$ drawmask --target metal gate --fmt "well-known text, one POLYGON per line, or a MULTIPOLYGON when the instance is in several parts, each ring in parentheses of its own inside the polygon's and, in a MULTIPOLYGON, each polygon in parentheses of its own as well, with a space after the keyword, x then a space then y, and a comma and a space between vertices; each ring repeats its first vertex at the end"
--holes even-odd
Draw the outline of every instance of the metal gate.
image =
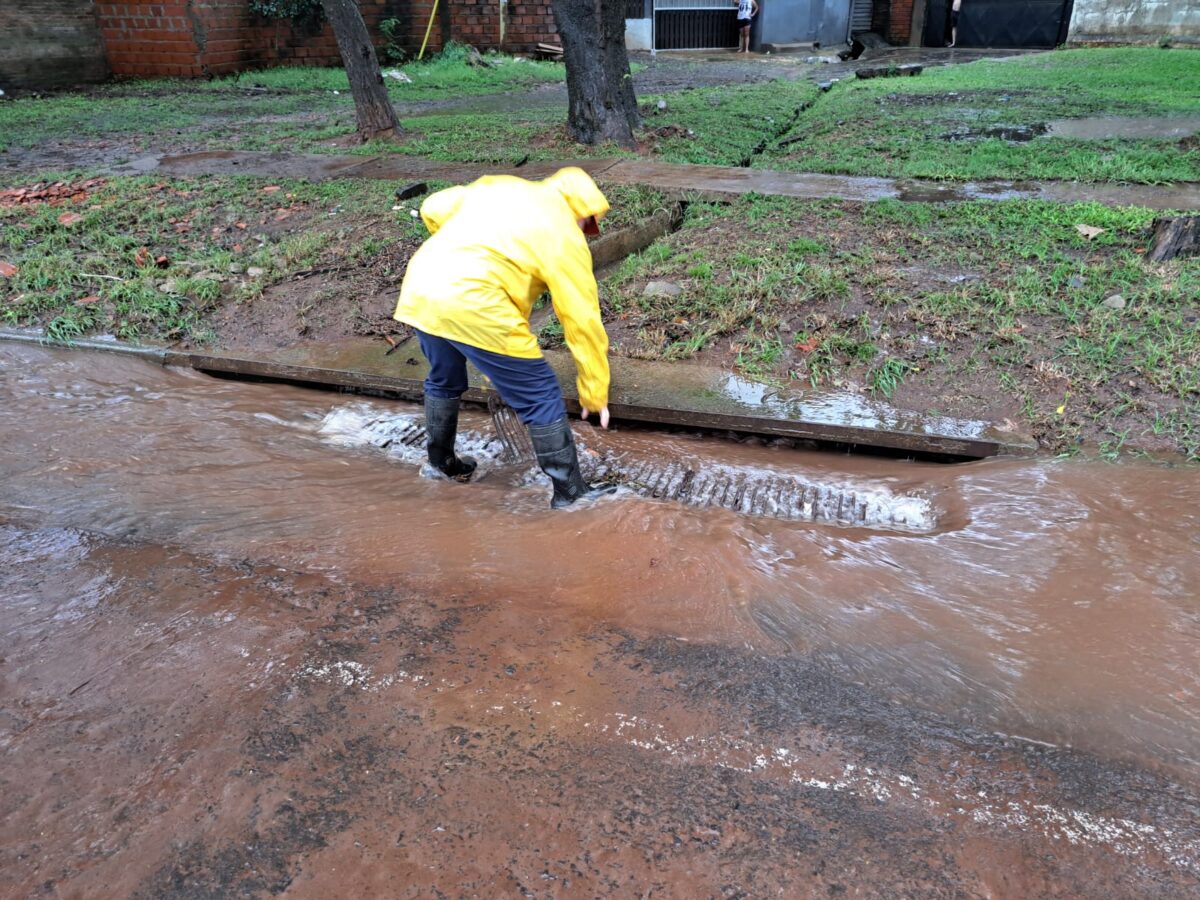
POLYGON ((738 47, 738 31, 736 23, 736 9, 729 0, 653 0, 654 48, 659 50, 710 49, 728 49, 738 47))
POLYGON ((850 28, 851 0, 760 0, 760 14, 756 19, 756 43, 768 43, 781 46, 810 44, 814 46, 833 47, 847 43, 850 28))
MULTIPOLYGON (((1051 48, 1065 42, 1074 0, 963 0, 960 8, 956 46, 979 48, 1051 48)), ((950 0, 927 0, 928 4, 922 42, 924 46, 942 47, 950 40, 950 0)))
POLYGON ((871 30, 873 6, 872 0, 853 0, 851 11, 850 33, 853 34, 867 32, 871 30))

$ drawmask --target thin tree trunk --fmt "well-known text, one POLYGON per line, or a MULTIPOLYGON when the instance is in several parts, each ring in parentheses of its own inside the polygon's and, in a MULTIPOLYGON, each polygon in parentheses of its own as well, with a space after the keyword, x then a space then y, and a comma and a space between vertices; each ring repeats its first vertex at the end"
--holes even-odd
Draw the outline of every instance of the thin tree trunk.
POLYGON ((354 98, 358 131, 364 140, 380 137, 390 137, 400 131, 400 126, 385 85, 375 51, 357 3, 353 0, 320 0, 327 18, 332 26, 354 98))
POLYGON ((641 126, 625 44, 625 0, 554 0, 553 9, 558 31, 563 45, 569 101, 568 130, 572 137, 584 144, 594 144, 609 140, 626 147, 634 146, 633 129, 641 126))

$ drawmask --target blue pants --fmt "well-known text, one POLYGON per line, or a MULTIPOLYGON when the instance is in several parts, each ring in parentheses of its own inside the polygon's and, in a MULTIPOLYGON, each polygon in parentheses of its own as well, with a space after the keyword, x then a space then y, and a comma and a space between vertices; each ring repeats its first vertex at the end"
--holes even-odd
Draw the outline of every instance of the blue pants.
POLYGON ((566 416, 566 409, 558 379, 544 358, 531 359, 512 357, 432 335, 416 330, 422 351, 430 365, 430 371, 424 385, 426 396, 451 400, 460 397, 468 387, 466 364, 468 360, 490 380, 504 401, 515 410, 520 420, 527 425, 550 425, 566 416))

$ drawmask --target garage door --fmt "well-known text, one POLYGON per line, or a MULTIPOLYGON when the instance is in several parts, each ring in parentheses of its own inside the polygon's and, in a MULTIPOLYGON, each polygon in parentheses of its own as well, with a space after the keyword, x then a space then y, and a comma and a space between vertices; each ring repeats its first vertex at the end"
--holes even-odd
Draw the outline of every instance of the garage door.
MULTIPOLYGON (((958 25, 957 46, 980 48, 1051 48, 1066 41, 1073 0, 962 0, 958 25)), ((928 0, 923 42, 924 46, 943 47, 950 38, 950 0, 928 0)))
POLYGON ((736 24, 736 9, 729 0, 654 0, 654 46, 660 50, 705 49, 722 49, 735 48, 738 44, 738 32, 736 24))

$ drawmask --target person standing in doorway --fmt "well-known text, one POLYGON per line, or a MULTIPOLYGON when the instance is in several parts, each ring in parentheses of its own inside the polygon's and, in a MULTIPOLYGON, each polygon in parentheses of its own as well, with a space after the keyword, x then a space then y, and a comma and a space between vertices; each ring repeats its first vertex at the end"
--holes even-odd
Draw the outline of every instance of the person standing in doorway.
POLYGON ((962 0, 952 0, 950 12, 951 39, 946 46, 952 48, 956 45, 957 39, 957 30, 962 0))
POLYGON ((616 490, 611 484, 592 485, 583 480, 558 378, 544 358, 528 322, 536 299, 547 290, 576 365, 578 397, 584 419, 595 412, 602 428, 609 427, 607 337, 602 323, 590 249, 584 236, 599 234, 598 221, 609 211, 609 203, 588 173, 570 166, 537 183, 510 176, 485 176, 466 186, 456 186, 430 195, 419 212, 431 235, 410 259, 393 318, 414 328, 431 369, 424 385, 428 457, 431 467, 448 478, 467 482, 476 468, 475 460, 454 453, 460 398, 468 386, 467 361, 484 374, 529 430, 539 466, 553 482, 552 508, 561 508, 585 497, 616 490))
POLYGON ((750 49, 750 34, 752 18, 758 13, 759 7, 757 0, 732 0, 737 7, 737 24, 739 31, 739 47, 738 52, 748 53, 750 49))

